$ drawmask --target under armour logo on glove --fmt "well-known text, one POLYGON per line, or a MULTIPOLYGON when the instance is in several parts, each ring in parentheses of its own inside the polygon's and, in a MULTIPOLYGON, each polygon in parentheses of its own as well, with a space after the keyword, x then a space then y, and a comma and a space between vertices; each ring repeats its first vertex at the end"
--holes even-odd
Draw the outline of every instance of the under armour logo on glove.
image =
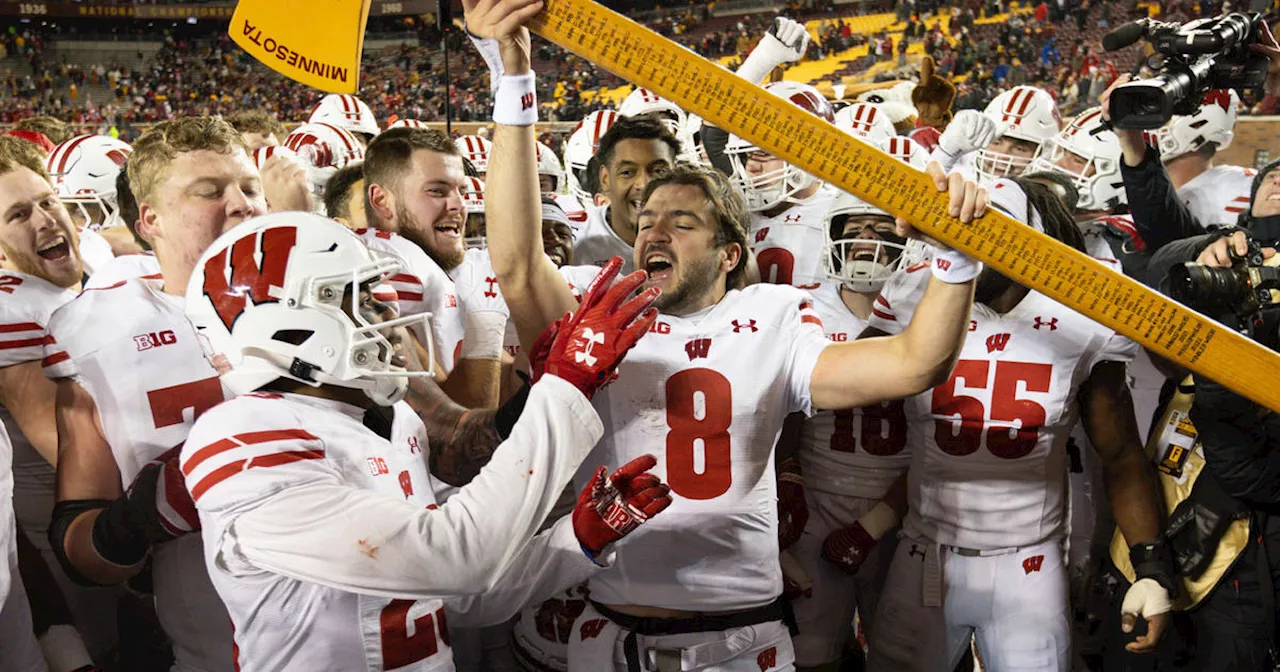
POLYGON ((595 332, 590 328, 584 329, 580 338, 584 344, 582 352, 575 353, 575 358, 576 362, 581 363, 586 362, 588 366, 595 366, 599 359, 591 354, 593 346, 597 344, 602 345, 606 342, 604 333, 595 332))
MULTIPOLYGON (((822 557, 848 574, 856 575, 858 571, 878 542, 870 536, 860 523, 855 522, 853 525, 833 531, 824 541, 822 549, 822 557)), ((916 551, 913 545, 912 554, 916 551)))
POLYGON ((621 539, 671 504, 670 488, 655 475, 646 472, 658 464, 654 455, 644 455, 622 466, 606 479, 606 467, 600 466, 580 495, 572 515, 574 531, 583 549, 594 561, 607 546, 621 539))
POLYGON ((529 354, 535 382, 541 377, 539 370, 559 377, 574 385, 587 397, 616 376, 615 369, 624 356, 649 329, 658 315, 651 305, 661 292, 656 288, 650 288, 631 299, 633 293, 647 280, 647 273, 639 270, 613 283, 621 265, 621 258, 613 257, 588 288, 577 310, 564 316, 539 336, 529 354))

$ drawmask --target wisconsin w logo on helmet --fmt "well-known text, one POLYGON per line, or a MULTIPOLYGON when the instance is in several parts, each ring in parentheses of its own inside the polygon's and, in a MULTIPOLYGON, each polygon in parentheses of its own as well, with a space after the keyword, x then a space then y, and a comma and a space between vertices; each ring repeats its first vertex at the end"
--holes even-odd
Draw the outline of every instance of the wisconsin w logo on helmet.
POLYGON ((259 236, 237 240, 231 248, 225 248, 206 262, 204 289, 226 329, 230 331, 247 306, 247 301, 252 300, 255 305, 277 302, 278 298, 271 295, 271 287, 283 289, 289 257, 296 243, 297 231, 295 227, 268 228, 259 236), (228 278, 228 249, 230 253, 230 266, 228 278), (254 259, 260 251, 260 260, 254 259))

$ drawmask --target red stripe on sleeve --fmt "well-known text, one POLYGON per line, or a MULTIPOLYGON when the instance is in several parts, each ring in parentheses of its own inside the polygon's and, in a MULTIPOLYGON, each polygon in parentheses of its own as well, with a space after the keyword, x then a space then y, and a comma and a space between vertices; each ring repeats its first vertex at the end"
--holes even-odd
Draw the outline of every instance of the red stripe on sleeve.
POLYGON ((49 367, 61 363, 70 359, 70 356, 64 352, 57 352, 42 359, 42 367, 49 367))
POLYGON ((878 295, 876 299, 876 303, 880 304, 889 309, 892 310, 892 306, 882 295, 878 295))
POLYGON ((877 308, 873 308, 872 313, 878 317, 885 320, 892 321, 896 321, 896 317, 890 314, 886 313, 882 311, 877 308))
POLYGON ((291 429, 287 430, 272 430, 257 432, 242 433, 235 436, 217 441, 196 451, 183 467, 184 475, 189 475, 204 461, 223 452, 237 447, 290 439, 311 440, 317 440, 315 436, 301 429, 291 429))
POLYGON ((47 336, 38 338, 13 341, 0 342, 0 350, 14 349, 37 346, 43 346, 52 341, 47 336))
POLYGON ((238 460, 218 468, 202 479, 191 489, 193 500, 199 500, 201 496, 214 486, 230 477, 243 471, 257 467, 273 467, 300 461, 318 459, 324 459, 324 452, 320 450, 305 450, 274 453, 245 460, 238 460))
POLYGON ((810 314, 804 314, 801 318, 801 322, 804 323, 814 324, 821 328, 824 326, 821 320, 818 316, 810 314))
POLYGON ((20 323, 0 324, 0 333, 8 333, 30 331, 43 331, 44 328, 39 324, 29 322, 27 323, 20 323))

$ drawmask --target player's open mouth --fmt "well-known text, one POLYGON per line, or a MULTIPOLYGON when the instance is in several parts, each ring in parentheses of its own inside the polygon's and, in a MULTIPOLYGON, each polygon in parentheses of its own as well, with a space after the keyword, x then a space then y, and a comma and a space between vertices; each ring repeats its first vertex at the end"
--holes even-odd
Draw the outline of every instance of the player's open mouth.
POLYGON ((442 234, 448 237, 457 238, 461 238, 462 234, 461 222, 444 222, 435 225, 434 229, 438 234, 442 234))
POLYGON ((659 252, 655 252, 647 255, 644 261, 644 270, 648 272, 649 276, 652 281, 660 281, 668 277, 671 273, 673 269, 673 260, 667 254, 659 252))
POLYGON ((37 249, 38 256, 47 261, 60 261, 70 257, 70 247, 69 243, 64 235, 59 235, 46 242, 37 249))
POLYGON ((858 261, 875 261, 877 258, 877 250, 873 248, 864 248, 862 249, 855 249, 853 253, 853 260, 858 261))
POLYGON ((552 250, 544 251, 557 267, 563 266, 566 262, 566 257, 560 250, 560 248, 553 248, 552 250))

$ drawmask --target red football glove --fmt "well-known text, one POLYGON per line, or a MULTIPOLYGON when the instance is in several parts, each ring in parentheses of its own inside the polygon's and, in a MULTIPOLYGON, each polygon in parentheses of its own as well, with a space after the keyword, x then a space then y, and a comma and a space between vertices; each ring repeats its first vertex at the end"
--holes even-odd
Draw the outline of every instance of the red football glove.
POLYGON ((656 476, 646 472, 658 464, 654 455, 646 454, 620 467, 606 481, 606 468, 601 466, 580 494, 572 516, 573 530, 583 549, 593 560, 603 552, 606 546, 623 538, 642 523, 663 510, 672 503, 669 488, 656 476))
POLYGON ((870 536, 861 523, 856 522, 851 525, 831 532, 823 543, 822 557, 850 575, 855 575, 872 550, 877 546, 878 541, 870 536))
POLYGON ((798 471, 798 464, 796 464, 797 471, 788 470, 785 463, 779 465, 778 482, 778 537, 780 550, 784 550, 798 541, 805 528, 809 515, 805 495, 803 478, 798 471))
POLYGON ((650 306, 659 294, 658 288, 651 288, 628 300, 631 295, 647 278, 645 271, 637 271, 612 284, 613 279, 621 265, 621 259, 614 256, 591 284, 577 311, 563 318, 556 331, 545 361, 544 372, 563 379, 577 387, 588 398, 614 375, 616 367, 626 353, 649 329, 657 316, 657 311, 650 306))
POLYGON ((159 469, 159 474, 155 482, 155 501, 157 520, 160 527, 171 536, 175 538, 201 529, 199 518, 179 463, 181 445, 161 455, 144 467, 144 469, 159 469))

